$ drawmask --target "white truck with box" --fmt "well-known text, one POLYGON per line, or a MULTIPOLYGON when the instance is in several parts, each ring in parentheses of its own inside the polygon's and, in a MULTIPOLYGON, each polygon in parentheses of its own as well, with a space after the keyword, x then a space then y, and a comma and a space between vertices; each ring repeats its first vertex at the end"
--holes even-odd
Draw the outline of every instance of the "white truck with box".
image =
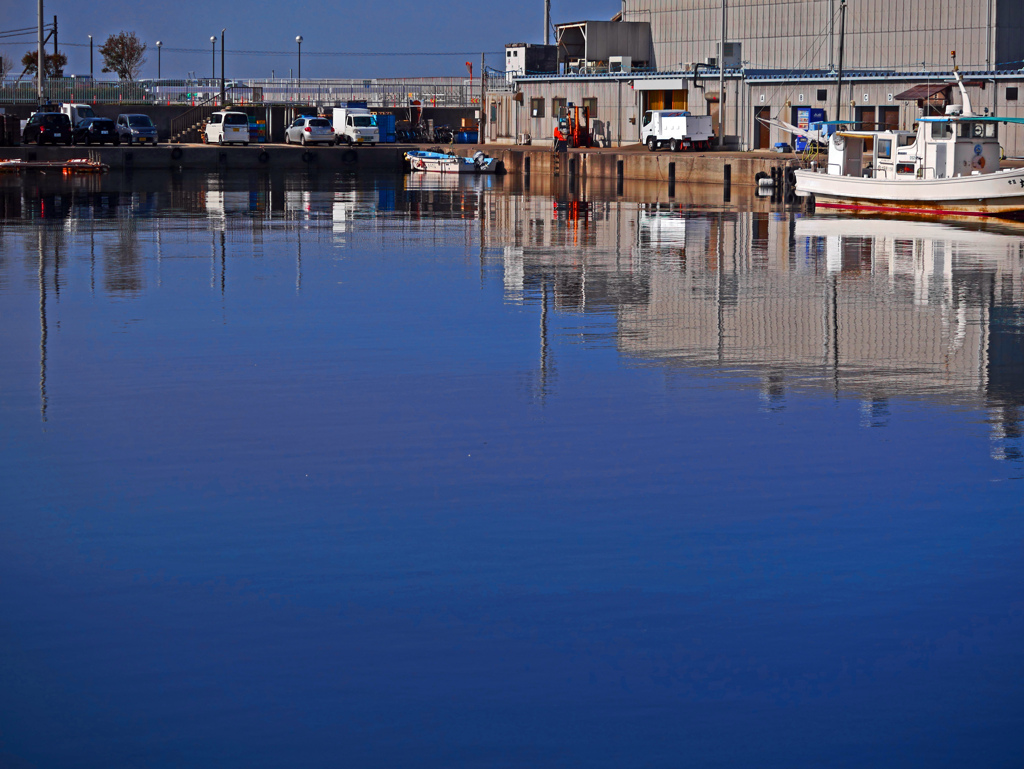
POLYGON ((695 116, 684 110, 649 110, 644 113, 641 131, 641 140, 652 152, 665 145, 673 152, 683 149, 710 149, 710 140, 713 136, 711 115, 695 116))
POLYGON ((364 104, 358 106, 349 102, 349 105, 333 109, 332 123, 338 144, 377 144, 380 140, 380 133, 376 118, 364 104))
POLYGON ((77 126, 83 119, 97 117, 92 107, 88 104, 74 103, 66 103, 61 105, 61 111, 69 117, 73 127, 77 126))

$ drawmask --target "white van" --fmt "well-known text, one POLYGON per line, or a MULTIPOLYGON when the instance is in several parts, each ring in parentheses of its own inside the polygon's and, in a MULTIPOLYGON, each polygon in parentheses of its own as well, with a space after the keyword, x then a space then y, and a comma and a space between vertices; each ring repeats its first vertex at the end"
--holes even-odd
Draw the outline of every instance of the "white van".
POLYGON ((234 143, 249 144, 249 119, 246 113, 226 110, 213 113, 210 117, 204 129, 204 142, 208 144, 230 144, 234 143))

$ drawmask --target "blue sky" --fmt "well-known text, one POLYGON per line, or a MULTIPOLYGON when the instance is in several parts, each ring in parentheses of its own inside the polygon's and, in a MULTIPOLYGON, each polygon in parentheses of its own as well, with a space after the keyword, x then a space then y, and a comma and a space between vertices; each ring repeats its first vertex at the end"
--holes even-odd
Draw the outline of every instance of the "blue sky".
MULTIPOLYGON (((195 70, 202 78, 211 76, 211 35, 217 35, 217 73, 219 77, 220 29, 226 28, 226 77, 231 78, 286 76, 297 67, 296 35, 302 35, 302 77, 413 77, 466 74, 465 61, 472 61, 478 70, 481 52, 488 52, 488 66, 503 67, 503 46, 509 42, 543 42, 543 0, 511 6, 507 3, 454 0, 442 4, 400 0, 384 5, 378 2, 279 2, 219 3, 188 0, 170 5, 119 0, 96 4, 61 0, 45 3, 44 16, 50 23, 57 14, 59 47, 68 57, 67 74, 89 73, 88 34, 94 37, 94 71, 99 78, 102 64, 97 50, 109 34, 133 30, 149 47, 141 78, 157 76, 156 40, 163 41, 161 76, 182 77, 195 70), (444 56, 398 55, 421 52, 443 52, 444 56), (378 56, 332 55, 339 53, 384 53, 378 56), (257 55, 232 54, 232 50, 268 52, 257 55)), ((552 22, 611 18, 622 6, 614 0, 553 0, 552 22)), ((0 0, 0 29, 7 30, 36 26, 36 4, 0 0)), ((19 58, 35 44, 33 34, 12 43, 0 40, 0 54, 19 58)))

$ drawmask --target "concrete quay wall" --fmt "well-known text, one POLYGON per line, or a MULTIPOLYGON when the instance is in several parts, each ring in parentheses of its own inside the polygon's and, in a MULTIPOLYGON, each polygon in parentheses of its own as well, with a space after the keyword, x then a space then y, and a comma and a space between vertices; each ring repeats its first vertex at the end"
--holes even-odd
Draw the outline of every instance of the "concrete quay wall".
MULTIPOLYGON (((236 169, 319 170, 331 172, 401 172, 406 170, 404 153, 411 145, 388 145, 372 147, 312 146, 307 148, 277 144, 222 147, 198 144, 163 144, 155 146, 26 146, 0 147, 0 158, 46 161, 62 161, 75 158, 89 158, 109 165, 112 170, 190 169, 211 171, 236 169)), ((507 173, 519 177, 571 177, 668 183, 730 184, 737 186, 756 186, 755 174, 793 163, 793 156, 731 152, 650 152, 643 148, 635 150, 571 150, 558 156, 547 148, 457 145, 454 151, 471 156, 478 148, 501 160, 507 173)))

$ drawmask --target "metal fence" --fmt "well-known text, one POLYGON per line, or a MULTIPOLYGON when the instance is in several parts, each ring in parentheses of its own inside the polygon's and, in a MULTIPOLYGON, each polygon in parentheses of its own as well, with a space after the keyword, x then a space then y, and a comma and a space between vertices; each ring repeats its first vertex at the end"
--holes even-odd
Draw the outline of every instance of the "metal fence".
MULTIPOLYGON (((330 107, 346 101, 365 101, 371 107, 407 106, 414 100, 431 107, 470 107, 479 105, 480 79, 442 78, 408 79, 262 79, 225 81, 226 101, 233 104, 273 105, 278 104, 330 107)), ((53 78, 44 82, 44 100, 55 103, 72 102, 95 104, 167 105, 193 106, 220 96, 220 79, 177 80, 97 81, 86 78, 53 78)), ((0 104, 37 104, 38 96, 34 79, 7 80, 0 84, 0 104)), ((507 87, 504 78, 488 77, 488 90, 503 90, 507 87)))

